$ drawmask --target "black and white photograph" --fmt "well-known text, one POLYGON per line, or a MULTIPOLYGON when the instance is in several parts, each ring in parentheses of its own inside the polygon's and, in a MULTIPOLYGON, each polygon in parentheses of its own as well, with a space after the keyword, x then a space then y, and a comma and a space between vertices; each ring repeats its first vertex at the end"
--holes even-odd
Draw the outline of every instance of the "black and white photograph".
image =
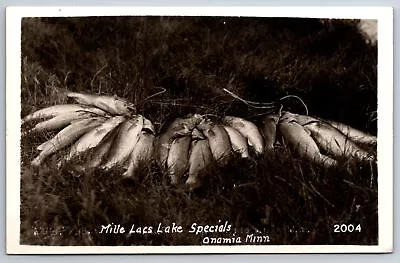
POLYGON ((337 252, 392 251, 392 195, 392 106, 391 58, 381 53, 382 48, 392 55, 393 42, 381 36, 381 23, 392 24, 391 9, 377 9, 377 17, 347 10, 335 9, 329 17, 329 8, 324 8, 310 16, 279 9, 275 17, 273 10, 265 8, 265 16, 229 12, 229 8, 203 13, 192 8, 190 13, 159 12, 123 12, 84 13, 53 7, 46 12, 27 8, 13 19, 19 8, 7 13, 7 28, 18 32, 7 33, 7 75, 7 102, 7 234, 15 239, 13 253, 52 251, 96 253, 114 252, 133 253, 167 253, 258 253, 329 252, 330 247, 337 252))

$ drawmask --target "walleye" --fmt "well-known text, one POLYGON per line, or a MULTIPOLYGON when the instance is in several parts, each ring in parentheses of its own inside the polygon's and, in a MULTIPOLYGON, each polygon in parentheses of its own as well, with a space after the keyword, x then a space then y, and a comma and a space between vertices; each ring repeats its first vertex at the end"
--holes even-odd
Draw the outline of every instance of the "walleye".
POLYGON ((56 105, 45 108, 34 112, 28 115, 22 119, 22 124, 29 121, 43 118, 47 118, 56 116, 63 113, 80 111, 93 113, 101 116, 105 116, 106 114, 107 113, 102 110, 97 108, 76 104, 65 104, 61 105, 56 105))
POLYGON ((265 147, 266 150, 273 150, 276 139, 276 126, 279 120, 279 116, 276 114, 271 114, 264 117, 262 127, 262 132, 264 137, 265 147))
POLYGON ((121 164, 126 161, 137 143, 142 130, 143 124, 143 117, 140 115, 136 115, 135 118, 127 120, 128 121, 123 122, 120 126, 119 132, 112 149, 109 155, 108 160, 103 166, 102 168, 106 170, 110 169, 116 165, 121 164))
POLYGON ((304 115, 294 114, 289 112, 285 112, 281 119, 289 120, 287 121, 294 120, 303 126, 314 122, 318 122, 330 125, 338 130, 350 139, 357 143, 374 145, 378 142, 376 136, 370 135, 366 133, 341 123, 333 121, 320 119, 318 118, 304 115))
POLYGON ((238 117, 228 116, 227 115, 224 119, 228 126, 232 127, 239 131, 243 136, 247 138, 248 142, 249 145, 253 147, 258 154, 262 154, 264 150, 264 142, 262 137, 256 125, 251 122, 248 121, 238 117))
POLYGON ((230 142, 232 146, 232 150, 240 154, 242 158, 248 158, 249 156, 247 140, 245 138, 240 132, 233 128, 228 126, 224 126, 224 128, 226 131, 229 137, 230 142))
POLYGON ((197 126, 203 133, 207 137, 210 149, 213 156, 216 161, 225 164, 231 155, 231 149, 232 149, 229 137, 226 131, 223 127, 208 120, 205 120, 197 126))
POLYGON ((191 191, 192 190, 201 186, 202 181, 200 175, 201 172, 204 172, 205 168, 211 164, 213 160, 212 154, 209 145, 208 140, 201 140, 199 141, 193 141, 191 145, 191 151, 189 159, 189 176, 186 181, 186 185, 188 185, 191 191))
POLYGON ((165 168, 169 152, 170 146, 174 139, 180 136, 185 136, 190 135, 193 129, 199 124, 202 119, 202 115, 195 114, 193 115, 189 115, 185 117, 176 119, 171 123, 167 127, 166 131, 161 134, 157 141, 158 157, 160 163, 163 168, 165 168))
POLYGON ((135 106, 131 103, 124 99, 116 96, 112 96, 92 95, 74 92, 67 92, 66 94, 67 96, 75 99, 79 103, 87 105, 92 105, 101 109, 111 114, 116 115, 121 115, 130 116, 132 112, 135 112, 136 110, 135 106))
POLYGON ((180 137, 175 139, 172 143, 169 152, 167 162, 168 171, 171 179, 171 184, 178 184, 180 180, 183 176, 187 169, 189 158, 189 152, 192 139, 190 136, 180 137))
POLYGON ((154 150, 154 141, 155 137, 152 133, 142 132, 140 133, 138 141, 129 157, 129 164, 127 170, 124 174, 123 176, 128 177, 133 177, 138 168, 141 163, 149 163, 153 156, 154 150))
POLYGON ((340 131, 346 136, 347 136, 352 140, 357 143, 375 145, 377 144, 377 137, 366 133, 356 129, 344 124, 332 121, 325 121, 340 131))
POLYGON ((57 115, 54 117, 50 119, 39 123, 34 127, 28 131, 24 133, 23 134, 22 136, 35 132, 37 133, 45 131, 51 131, 60 129, 65 127, 69 125, 72 121, 79 120, 87 118, 94 117, 94 114, 86 112, 78 111, 71 111, 73 112, 68 112, 57 115))
POLYGON ((38 166, 42 163, 45 158, 72 143, 84 134, 94 128, 100 125, 104 119, 100 118, 92 118, 90 119, 86 119, 75 122, 60 131, 57 135, 47 142, 42 151, 31 163, 34 166, 38 166))
MULTIPOLYGON (((89 120, 92 118, 96 118, 100 120, 105 120, 105 118, 103 117, 93 117, 89 118, 79 119, 73 120, 71 121, 69 126, 65 127, 67 128, 73 124, 77 122, 81 122, 79 121, 84 120, 86 119, 89 120)), ((37 147, 36 149, 40 151, 41 151, 45 148, 50 144, 53 142, 50 139, 49 141, 45 141, 45 142, 38 146, 37 147)))
POLYGON ((287 122, 295 121, 299 124, 303 126, 313 122, 321 122, 322 120, 312 116, 296 114, 288 112, 284 112, 281 118, 282 121, 287 122))
POLYGON ((126 119, 122 116, 117 116, 109 119, 100 125, 84 135, 72 146, 69 154, 66 159, 67 161, 80 154, 86 151, 99 145, 105 136, 122 122, 126 119))
POLYGON ((283 122, 278 124, 278 128, 289 147, 300 156, 316 162, 326 167, 334 166, 338 163, 333 159, 320 153, 319 149, 317 145, 313 139, 301 125, 297 123, 292 121, 293 122, 283 122))
POLYGON ((321 148, 332 155, 336 157, 340 157, 344 156, 351 157, 355 157, 362 160, 373 160, 374 158, 355 144, 347 137, 337 129, 327 124, 320 122, 316 122, 305 125, 304 128, 310 131, 312 137, 321 148))

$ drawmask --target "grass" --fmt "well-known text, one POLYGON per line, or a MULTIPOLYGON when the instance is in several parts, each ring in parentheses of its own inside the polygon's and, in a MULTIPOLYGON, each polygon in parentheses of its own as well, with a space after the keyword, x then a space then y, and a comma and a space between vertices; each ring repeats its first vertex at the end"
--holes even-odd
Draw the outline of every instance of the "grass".
MULTIPOLYGON (((21 117, 43 107, 68 101, 57 93, 59 89, 121 96, 136 104, 139 112, 154 122, 157 132, 169 120, 187 113, 230 115, 244 117, 259 124, 266 111, 251 108, 227 95, 222 89, 227 88, 245 99, 261 102, 271 102, 289 94, 300 96, 307 105, 311 115, 342 122, 376 135, 376 122, 369 121, 377 107, 377 58, 376 47, 367 46, 353 23, 338 21, 327 27, 313 19, 276 19, 189 17, 95 17, 91 18, 24 18, 22 25, 22 83, 21 90, 22 108, 21 117), (149 96, 160 91, 160 87, 166 88, 166 92, 146 100, 149 96)), ((211 167, 205 173, 206 182, 203 187, 191 193, 170 185, 167 177, 155 163, 144 164, 136 181, 123 180, 119 169, 106 172, 95 170, 82 172, 74 170, 72 165, 57 169, 57 161, 65 152, 57 153, 39 168, 33 168, 28 164, 37 154, 35 147, 53 134, 44 133, 34 137, 21 138, 21 244, 52 245, 201 245, 205 236, 218 236, 214 234, 188 234, 192 223, 200 225, 230 224, 233 230, 221 236, 231 237, 234 231, 241 236, 258 231, 271 237, 271 244, 378 244, 377 166, 348 159, 339 160, 338 168, 324 168, 299 158, 283 146, 279 146, 276 152, 245 160, 235 159, 225 167, 211 167), (100 234, 101 226, 111 224, 124 226, 128 231, 133 224, 138 227, 178 224, 185 229, 185 234, 100 234), (362 232, 334 233, 334 224, 360 224, 362 232)), ((301 113, 305 110, 294 98, 282 101, 285 110, 301 113)))

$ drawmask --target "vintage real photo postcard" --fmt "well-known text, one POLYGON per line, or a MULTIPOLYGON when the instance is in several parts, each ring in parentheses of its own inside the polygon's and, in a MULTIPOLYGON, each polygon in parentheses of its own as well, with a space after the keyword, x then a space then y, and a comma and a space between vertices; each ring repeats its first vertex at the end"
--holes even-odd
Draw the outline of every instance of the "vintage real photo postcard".
POLYGON ((393 240, 393 10, 389 7, 151 7, 8 7, 6 20, 7 76, 7 252, 11 254, 94 253, 312 253, 391 252, 393 240))

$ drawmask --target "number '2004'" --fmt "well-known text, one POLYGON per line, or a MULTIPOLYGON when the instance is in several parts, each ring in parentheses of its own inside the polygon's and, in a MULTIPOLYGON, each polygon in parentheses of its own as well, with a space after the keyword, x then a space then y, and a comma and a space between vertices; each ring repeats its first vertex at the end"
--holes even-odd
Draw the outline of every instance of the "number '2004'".
POLYGON ((355 226, 356 225, 351 224, 345 225, 347 224, 335 224, 334 227, 334 232, 361 232, 361 225, 359 224, 355 226))

